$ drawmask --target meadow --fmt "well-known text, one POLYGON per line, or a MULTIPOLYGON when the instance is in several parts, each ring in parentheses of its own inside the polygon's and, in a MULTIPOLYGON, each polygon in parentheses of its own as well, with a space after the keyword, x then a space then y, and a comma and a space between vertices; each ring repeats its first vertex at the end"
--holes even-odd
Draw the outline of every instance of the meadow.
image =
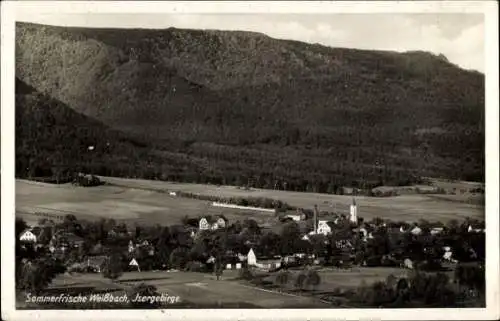
MULTIPOLYGON (((363 196, 357 196, 356 201, 358 208, 358 215, 366 219, 371 219, 377 217, 387 219, 407 221, 415 221, 421 219, 436 221, 447 221, 453 219, 460 220, 469 217, 480 219, 484 217, 484 203, 473 201, 482 196, 466 195, 446 195, 446 197, 434 197, 437 195, 413 194, 380 198, 363 196)), ((128 179, 108 177, 103 177, 102 179, 115 186, 161 191, 161 192, 174 191, 190 192, 195 194, 225 197, 264 197, 278 199, 293 206, 307 208, 312 208, 317 204, 320 210, 342 212, 347 213, 352 200, 352 196, 347 196, 327 194, 295 192, 275 190, 253 189, 246 190, 231 186, 223 186, 181 183, 135 179, 128 179)))
POLYGON ((74 214, 78 219, 96 220, 100 218, 114 219, 120 221, 145 225, 152 225, 156 224, 167 225, 181 224, 182 219, 186 216, 193 217, 204 215, 225 215, 230 221, 243 220, 250 217, 263 225, 268 225, 274 218, 274 213, 216 207, 211 206, 210 202, 193 199, 181 198, 162 193, 134 188, 111 186, 105 185, 91 188, 74 186, 70 184, 57 185, 21 180, 16 180, 16 215, 23 218, 29 223, 36 223, 40 217, 33 214, 40 212, 63 216, 69 214, 74 214))
MULTIPOLYGON (((270 289, 258 287, 239 279, 237 270, 225 270, 219 281, 213 274, 176 271, 175 272, 159 271, 126 272, 113 283, 99 274, 75 273, 71 274, 67 273, 57 276, 49 287, 48 292, 56 294, 63 293, 78 295, 83 295, 108 292, 118 295, 123 294, 126 290, 143 283, 155 286, 159 294, 180 297, 182 306, 189 307, 233 307, 238 306, 248 308, 254 307, 259 308, 332 308, 332 304, 320 298, 326 296, 335 296, 345 290, 353 290, 362 285, 384 280, 391 274, 397 277, 406 277, 409 271, 397 268, 374 267, 376 268, 355 267, 347 270, 332 268, 323 268, 318 270, 322 282, 314 290, 310 289, 304 291, 296 289, 293 284, 299 271, 291 270, 291 280, 281 289, 273 285, 270 289)), ((274 282, 277 273, 266 273, 265 281, 274 282)), ((23 308, 22 298, 19 298, 18 308, 23 308)))
MULTIPOLYGON (((112 218, 118 220, 143 224, 161 224, 168 225, 181 223, 182 218, 186 216, 195 217, 202 215, 224 215, 231 221, 251 218, 264 226, 272 224, 274 213, 229 208, 213 207, 210 202, 168 195, 169 191, 182 191, 196 194, 226 197, 265 197, 277 199, 296 207, 311 208, 317 203, 320 210, 342 212, 347 213, 352 197, 348 196, 255 189, 246 190, 230 186, 223 186, 177 183, 131 179, 103 177, 108 185, 89 188, 74 186, 70 184, 55 185, 24 180, 16 180, 16 214, 31 222, 39 219, 32 213, 45 212, 61 215, 72 214, 82 219, 112 218)), ((357 196, 358 215, 365 219, 380 218, 405 221, 415 221, 421 219, 436 221, 460 220, 466 217, 484 219, 484 205, 465 201, 463 195, 434 195, 413 194, 381 198, 357 196)))
MULTIPOLYGON (((127 290, 141 283, 155 286, 159 294, 179 297, 183 306, 192 307, 232 307, 236 306, 262 308, 291 308, 306 307, 329 308, 328 304, 312 297, 307 297, 276 292, 245 285, 235 280, 237 275, 236 271, 225 271, 221 280, 216 280, 215 275, 189 272, 144 271, 146 272, 125 272, 119 279, 114 282, 104 278, 101 274, 67 274, 60 275, 54 279, 47 291, 54 294, 65 293, 75 295, 84 295, 109 292, 118 295, 123 294, 127 290)), ((22 308, 26 307, 23 303, 23 298, 19 296, 17 307, 22 308)))

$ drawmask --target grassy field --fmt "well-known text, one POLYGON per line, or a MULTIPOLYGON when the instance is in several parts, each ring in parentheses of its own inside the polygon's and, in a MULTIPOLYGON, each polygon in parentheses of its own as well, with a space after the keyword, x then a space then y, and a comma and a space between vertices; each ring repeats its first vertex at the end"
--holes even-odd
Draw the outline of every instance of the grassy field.
POLYGON ((38 212, 46 212, 58 215, 74 214, 77 218, 94 220, 102 217, 144 224, 161 224, 166 225, 179 224, 185 215, 192 217, 203 215, 208 215, 224 214, 230 221, 241 220, 250 217, 254 219, 260 224, 267 224, 274 218, 274 214, 249 210, 231 209, 212 207, 209 202, 205 201, 175 197, 153 191, 149 191, 133 188, 110 186, 103 186, 88 188, 74 186, 70 184, 56 185, 20 180, 16 180, 16 215, 28 221, 35 222, 40 218, 32 214, 38 212))
MULTIPOLYGON (((16 180, 16 214, 28 221, 35 222, 40 218, 31 213, 40 212, 47 212, 59 215, 72 214, 83 219, 110 218, 145 224, 178 224, 185 215, 192 216, 224 214, 231 221, 244 219, 249 217, 255 219, 259 224, 268 225, 273 222, 273 214, 248 210, 211 207, 210 202, 171 196, 164 191, 180 191, 228 197, 233 196, 267 197, 279 199, 295 206, 310 208, 315 204, 322 210, 346 212, 352 199, 350 196, 263 190, 244 190, 228 186, 217 186, 112 178, 104 178, 110 185, 88 188, 74 186, 70 184, 56 185, 20 180, 16 180)), ((484 218, 484 205, 454 200, 454 195, 439 196, 435 195, 404 195, 386 198, 357 197, 358 215, 366 219, 378 217, 396 220, 414 221, 420 219, 447 221, 451 219, 461 219, 467 217, 484 218)))
MULTIPOLYGON (((268 290, 249 285, 236 279, 238 272, 234 270, 225 270, 221 279, 217 281, 214 275, 190 272, 168 272, 164 271, 152 272, 126 272, 114 283, 99 274, 66 274, 60 275, 53 281, 48 290, 52 293, 64 293, 76 295, 80 294, 101 293, 112 292, 117 295, 121 294, 126 289, 142 283, 154 285, 160 294, 180 297, 181 301, 198 306, 230 306, 240 304, 264 308, 296 308, 305 307, 327 308, 332 306, 326 302, 319 300, 317 297, 339 289, 356 288, 363 281, 369 284, 379 280, 383 280, 389 275, 404 276, 407 271, 395 268, 354 268, 349 270, 324 269, 319 272, 321 279, 321 284, 314 290, 316 298, 309 295, 305 296, 288 293, 280 293, 276 290, 268 290)), ((286 288, 293 291, 293 281, 292 280, 286 288)), ((272 274, 266 279, 273 281, 276 274, 272 274)), ((18 308, 22 308, 22 300, 19 300, 18 308)), ((291 272, 295 275, 299 272, 291 272)))
MULTIPOLYGON (((305 307, 328 308, 329 305, 314 298, 283 294, 244 285, 234 280, 235 273, 225 272, 221 280, 216 280, 214 275, 189 272, 171 272, 159 271, 157 272, 126 272, 114 283, 104 278, 99 274, 66 274, 58 276, 51 284, 48 291, 55 293, 70 293, 74 295, 84 295, 92 293, 101 293, 112 292, 117 295, 124 293, 124 290, 140 283, 151 284, 155 286, 160 294, 171 296, 179 296, 181 301, 190 305, 199 306, 224 307, 242 304, 249 307, 264 308, 292 308, 305 307)), ((22 308, 22 298, 18 302, 18 308, 22 308)))
MULTIPOLYGON (((450 196, 446 198, 437 198, 432 195, 415 194, 380 198, 359 196, 355 199, 358 205, 358 216, 368 219, 376 217, 387 218, 395 220, 413 221, 423 218, 429 220, 447 221, 453 219, 462 219, 466 217, 484 218, 484 205, 479 202, 468 201, 462 196, 450 196), (456 198, 457 202, 450 202, 449 197, 456 198)), ((310 208, 317 204, 321 210, 347 212, 353 197, 348 196, 280 191, 256 189, 246 190, 230 186, 219 186, 142 180, 104 177, 104 180, 116 186, 161 191, 179 191, 226 197, 238 196, 245 197, 265 197, 278 199, 294 206, 310 208)))

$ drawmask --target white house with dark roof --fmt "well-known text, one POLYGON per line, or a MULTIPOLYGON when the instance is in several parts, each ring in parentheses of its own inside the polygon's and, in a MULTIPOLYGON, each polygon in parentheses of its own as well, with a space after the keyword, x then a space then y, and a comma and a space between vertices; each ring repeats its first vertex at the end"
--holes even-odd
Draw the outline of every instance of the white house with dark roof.
POLYGON ((227 224, 227 220, 222 216, 220 215, 216 217, 213 217, 209 216, 200 218, 199 225, 199 230, 216 230, 220 228, 225 228, 227 224))
POLYGON ((301 215, 293 215, 289 214, 291 215, 286 215, 286 217, 292 219, 294 221, 301 221, 301 215))
POLYGON ((420 227, 416 226, 410 231, 410 232, 415 235, 420 235, 422 233, 422 229, 420 227))
POLYGON ((199 229, 202 230, 209 230, 211 226, 208 221, 207 218, 203 217, 202 217, 199 222, 199 229))
POLYGON ((317 232, 313 231, 309 234, 321 234, 326 236, 327 235, 331 234, 335 223, 328 221, 324 220, 320 220, 318 221, 317 232))
POLYGON ((20 235, 19 240, 25 242, 36 243, 37 241, 37 236, 30 230, 26 230, 20 235))
POLYGON ((440 227, 433 227, 430 232, 432 236, 433 235, 436 235, 442 233, 444 230, 444 228, 440 227))
POLYGON ((484 230, 475 226, 469 225, 468 228, 468 232, 472 233, 473 232, 477 233, 484 232, 484 230))

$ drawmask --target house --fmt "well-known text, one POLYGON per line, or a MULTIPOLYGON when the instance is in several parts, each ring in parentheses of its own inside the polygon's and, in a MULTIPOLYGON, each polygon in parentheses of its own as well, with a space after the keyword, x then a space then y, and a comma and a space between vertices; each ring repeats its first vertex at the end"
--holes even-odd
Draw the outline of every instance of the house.
POLYGON ((312 231, 314 232, 314 225, 312 221, 300 221, 296 223, 299 228, 299 229, 301 235, 306 234, 307 234, 312 231))
POLYGON ((56 244, 61 248, 76 247, 76 248, 81 246, 85 241, 83 238, 78 236, 73 233, 67 232, 64 232, 53 235, 52 244, 56 244))
POLYGON ((215 222, 217 226, 217 228, 225 228, 227 223, 227 219, 224 216, 220 215, 216 217, 216 222, 215 222))
POLYGON ((255 266, 257 263, 256 255, 255 254, 253 250, 254 249, 250 249, 247 255, 247 262, 249 266, 255 266))
POLYGON ((37 241, 37 237, 33 231, 31 230, 26 230, 22 233, 21 234, 19 240, 25 242, 36 243, 37 241))
POLYGON ((456 264, 457 260, 453 259, 453 252, 451 250, 447 250, 443 255, 443 260, 449 261, 456 264))
POLYGON ((479 228, 475 226, 469 225, 468 228, 468 232, 471 233, 479 233, 484 232, 484 229, 479 228))
POLYGON ((169 192, 169 195, 172 196, 177 196, 177 193, 175 192, 169 192))
POLYGON ((190 227, 190 228, 187 229, 187 233, 188 232, 190 237, 194 239, 196 236, 196 231, 197 233, 196 229, 190 227))
POLYGON ((87 268, 88 268, 98 273, 101 273, 103 267, 106 262, 107 258, 106 256, 91 256, 87 258, 87 268))
POLYGON ((247 256, 245 256, 240 253, 238 253, 237 256, 238 260, 242 262, 246 260, 247 260, 247 256))
POLYGON ((335 226, 335 223, 330 221, 320 220, 318 223, 318 225, 317 230, 315 234, 322 234, 326 236, 327 235, 331 234, 335 226))
POLYGON ((129 233, 126 227, 120 226, 122 227, 116 227, 109 231, 108 232, 108 237, 113 238, 124 238, 129 236, 129 233))
POLYGON ((209 224, 208 219, 204 217, 200 219, 199 224, 199 230, 209 230, 211 228, 211 224, 209 224))
POLYGON ((220 215, 216 217, 209 216, 203 217, 202 217, 199 222, 199 230, 216 230, 220 228, 225 228, 227 224, 227 220, 224 216, 220 215))
POLYGON ((135 258, 131 258, 133 259, 129 262, 129 267, 134 267, 134 269, 138 269, 136 270, 140 272, 140 267, 136 259, 135 258))
POLYGON ((135 245, 134 245, 132 240, 130 240, 128 246, 128 252, 131 253, 135 251, 135 245))
POLYGON ((413 269, 413 262, 409 259, 407 259, 409 258, 405 259, 403 263, 403 267, 407 269, 413 269))
POLYGON ((422 233, 422 229, 417 226, 415 226, 410 232, 414 235, 420 235, 422 233))
POLYGON ((349 240, 345 239, 346 240, 339 240, 335 242, 335 244, 336 248, 341 249, 350 249, 352 248, 352 244, 349 240))
POLYGON ((301 221, 301 215, 286 215, 286 217, 292 219, 294 221, 301 221))
POLYGON ((358 188, 344 187, 340 188, 342 189, 343 195, 357 195, 362 193, 362 190, 358 188))
POLYGON ((432 228, 430 232, 432 236, 433 235, 436 235, 442 233, 444 229, 441 227, 435 227, 433 228, 432 228))
POLYGON ((367 241, 369 232, 368 231, 365 227, 361 227, 359 228, 353 229, 353 232, 358 233, 358 234, 362 240, 367 241))

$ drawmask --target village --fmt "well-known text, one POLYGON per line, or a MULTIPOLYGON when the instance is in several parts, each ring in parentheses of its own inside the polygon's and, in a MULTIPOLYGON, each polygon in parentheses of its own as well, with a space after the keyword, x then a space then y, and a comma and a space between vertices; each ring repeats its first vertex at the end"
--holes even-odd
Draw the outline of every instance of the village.
MULTIPOLYGON (((241 221, 230 222, 224 215, 215 215, 183 218, 179 224, 167 226, 155 226, 128 225, 123 222, 102 218, 97 221, 80 220, 71 214, 54 221, 49 214, 39 219, 37 225, 29 226, 20 219, 16 224, 18 250, 23 253, 15 257, 22 258, 21 265, 29 264, 31 258, 48 257, 62 265, 66 274, 101 273, 105 278, 118 279, 122 273, 151 271, 166 272, 180 271, 213 275, 218 280, 237 269, 241 278, 252 279, 260 273, 274 275, 275 283, 283 283, 283 274, 293 270, 302 271, 348 270, 355 267, 372 268, 382 267, 438 273, 442 271, 454 271, 457 265, 484 262, 484 222, 468 218, 463 221, 437 222, 397 222, 377 218, 365 222, 359 213, 356 198, 352 196, 348 214, 322 211, 316 206, 312 209, 274 210, 273 224, 260 225, 250 217, 241 221)), ((17 280, 21 288, 32 291, 44 291, 39 285, 27 280, 17 280)), ((321 282, 321 271, 315 282, 321 282)))

